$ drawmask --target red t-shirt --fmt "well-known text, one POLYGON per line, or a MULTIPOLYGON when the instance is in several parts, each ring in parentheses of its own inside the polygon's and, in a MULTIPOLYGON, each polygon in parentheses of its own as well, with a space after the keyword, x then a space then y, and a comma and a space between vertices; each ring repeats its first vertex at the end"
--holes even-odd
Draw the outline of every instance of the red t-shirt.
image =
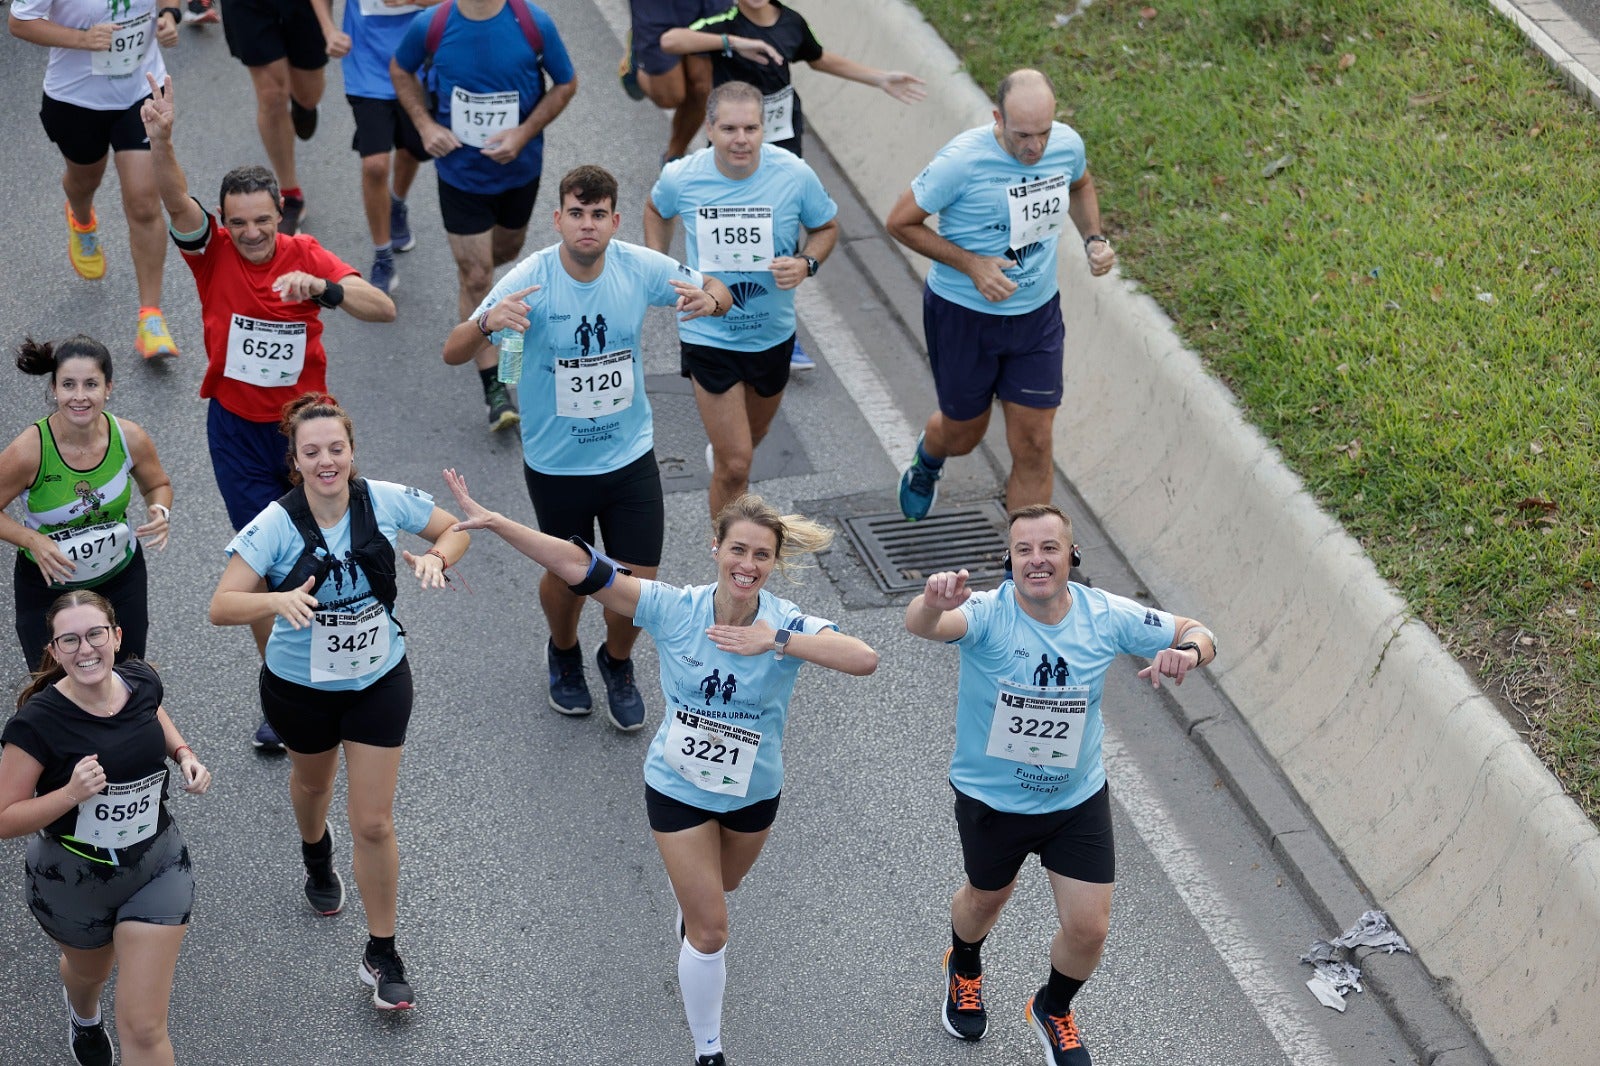
MULTIPOLYGON (((271 287, 274 280, 287 272, 300 271, 335 282, 360 273, 321 246, 315 238, 305 234, 277 235, 274 257, 260 266, 245 260, 222 225, 207 212, 208 230, 203 248, 192 250, 180 247, 184 261, 194 275, 201 305, 207 365, 199 396, 214 399, 228 411, 248 421, 276 424, 285 404, 304 394, 326 391, 326 354, 321 341, 320 305, 310 301, 285 303, 271 287), (297 377, 282 385, 262 385, 227 375, 230 334, 238 324, 241 338, 258 336, 259 323, 304 323, 304 363, 297 377)), ((274 372, 278 380, 290 376, 267 358, 288 360, 292 350, 286 342, 299 341, 292 335, 270 333, 242 349, 261 352, 257 345, 266 344, 266 355, 241 361, 236 345, 235 363, 250 366, 250 374, 274 372)))

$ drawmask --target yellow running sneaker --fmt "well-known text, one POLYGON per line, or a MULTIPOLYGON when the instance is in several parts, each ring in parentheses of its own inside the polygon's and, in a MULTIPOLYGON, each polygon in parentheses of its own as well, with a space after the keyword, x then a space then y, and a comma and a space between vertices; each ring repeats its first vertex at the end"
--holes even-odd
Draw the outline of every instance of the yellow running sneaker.
POLYGON ((166 325, 162 311, 158 308, 150 307, 142 307, 140 312, 136 346, 143 359, 169 358, 178 356, 179 352, 166 325))
POLYGON ((69 255, 75 271, 86 280, 97 280, 103 277, 105 270, 105 258, 98 241, 97 218, 93 209, 87 226, 81 225, 73 216, 70 204, 65 209, 69 226, 69 255))

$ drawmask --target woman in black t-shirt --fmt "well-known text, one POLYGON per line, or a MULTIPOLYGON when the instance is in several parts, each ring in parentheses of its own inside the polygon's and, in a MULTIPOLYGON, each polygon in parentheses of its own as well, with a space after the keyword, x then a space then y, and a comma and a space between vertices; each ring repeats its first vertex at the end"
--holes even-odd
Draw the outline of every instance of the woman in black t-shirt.
POLYGON ((100 1020, 99 996, 115 964, 120 974, 116 996, 118 1033, 129 1062, 164 1064, 175 1062, 166 1024, 173 974, 193 904, 194 882, 187 846, 167 810, 167 759, 178 762, 185 792, 203 794, 212 779, 162 708, 163 684, 149 665, 135 658, 114 666, 122 635, 110 602, 91 590, 74 590, 56 600, 45 616, 50 639, 41 665, 18 700, 18 710, 0 734, 0 839, 29 835, 26 864, 30 911, 57 944, 73 1054, 80 1064, 112 1064, 116 1054, 100 1020))

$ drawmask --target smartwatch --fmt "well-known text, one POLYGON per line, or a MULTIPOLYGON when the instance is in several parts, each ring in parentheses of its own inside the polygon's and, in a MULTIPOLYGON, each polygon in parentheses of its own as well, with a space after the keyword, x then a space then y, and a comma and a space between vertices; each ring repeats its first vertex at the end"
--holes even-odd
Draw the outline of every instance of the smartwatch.
POLYGON ((1184 651, 1193 650, 1197 653, 1197 661, 1194 668, 1198 668, 1203 665, 1204 659, 1203 652, 1198 644, 1193 641, 1186 641, 1174 646, 1174 650, 1184 651))
POLYGON ((787 645, 792 635, 792 631, 785 629, 779 629, 774 634, 773 640, 775 645, 774 652, 774 656, 776 660, 782 660, 785 656, 787 645))
POLYGON ((799 256, 807 262, 807 277, 815 276, 820 265, 819 261, 816 258, 803 254, 799 256))

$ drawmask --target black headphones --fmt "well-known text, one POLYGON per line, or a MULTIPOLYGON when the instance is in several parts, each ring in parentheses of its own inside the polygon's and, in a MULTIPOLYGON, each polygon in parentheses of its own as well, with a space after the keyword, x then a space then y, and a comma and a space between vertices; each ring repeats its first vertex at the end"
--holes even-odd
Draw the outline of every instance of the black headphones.
MULTIPOLYGON (((1070 550, 1069 561, 1072 568, 1081 567, 1082 555, 1078 546, 1073 544, 1070 550)), ((1008 548, 1003 555, 1001 562, 1003 571, 1009 575, 1012 571, 1012 559, 1008 548)))

